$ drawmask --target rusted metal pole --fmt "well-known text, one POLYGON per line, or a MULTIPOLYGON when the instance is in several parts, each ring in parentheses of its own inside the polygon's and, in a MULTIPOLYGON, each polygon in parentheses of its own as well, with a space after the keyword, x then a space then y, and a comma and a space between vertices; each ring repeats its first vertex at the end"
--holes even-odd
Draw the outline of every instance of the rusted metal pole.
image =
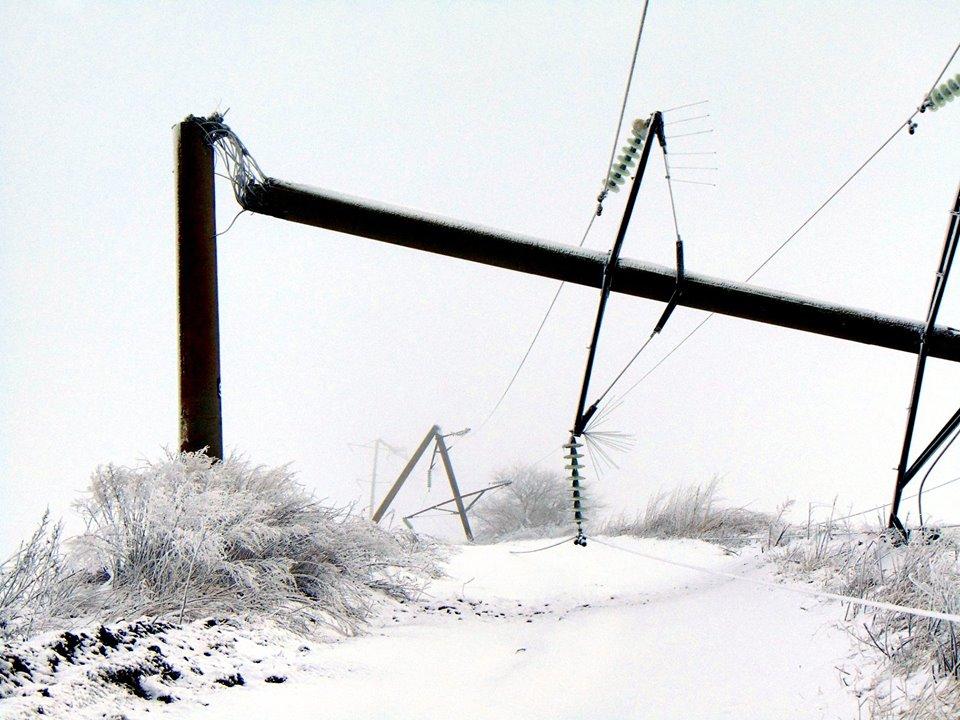
MULTIPOLYGON (((531 237, 424 214, 368 200, 271 179, 246 192, 243 206, 250 211, 318 227, 600 289, 608 255, 604 252, 549 243, 531 237)), ((924 323, 686 272, 683 291, 678 305, 917 354, 924 323)), ((676 287, 676 269, 620 258, 611 291, 669 303, 676 287)), ((928 356, 960 362, 960 331, 937 325, 926 335, 928 356)))
POLYGON ((193 452, 205 448, 211 457, 223 459, 221 400, 214 175, 214 152, 197 120, 190 116, 174 128, 175 143, 177 237, 179 380, 180 388, 180 450, 193 452))

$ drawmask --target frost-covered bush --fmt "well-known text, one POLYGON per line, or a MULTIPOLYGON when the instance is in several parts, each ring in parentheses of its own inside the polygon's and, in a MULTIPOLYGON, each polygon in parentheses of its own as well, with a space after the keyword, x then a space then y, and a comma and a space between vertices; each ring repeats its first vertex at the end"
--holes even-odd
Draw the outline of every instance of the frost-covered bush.
MULTIPOLYGON (((766 553, 785 573, 808 580, 813 575, 827 590, 847 596, 960 615, 960 536, 936 533, 932 541, 916 532, 908 544, 893 544, 886 533, 834 533, 833 528, 818 527, 806 537, 766 553)), ((865 675, 859 687, 873 718, 960 718, 960 647, 955 623, 898 612, 864 610, 852 604, 848 609, 849 630, 862 646, 865 659, 873 658, 878 669, 865 675)))
MULTIPOLYGON (((385 531, 367 520, 315 502, 286 467, 264 468, 233 457, 218 463, 201 453, 180 453, 134 468, 103 466, 94 472, 88 494, 75 504, 87 528, 84 533, 70 542, 67 555, 56 560, 57 570, 46 570, 38 586, 55 587, 67 577, 84 589, 75 593, 71 616, 86 615, 101 622, 151 615, 181 620, 216 614, 249 614, 272 617, 295 629, 308 630, 320 622, 349 633, 367 616, 378 592, 402 598, 416 592, 426 576, 437 572, 436 549, 406 533, 385 531)), ((0 577, 0 589, 16 577, 16 568, 0 577)), ((8 624, 7 632, 26 632, 23 621, 8 624)), ((51 615, 64 616, 61 608, 51 615)))
POLYGON ((715 478, 704 485, 697 485, 678 488, 669 493, 659 493, 649 500, 643 513, 630 518, 624 517, 610 521, 600 532, 609 535, 631 535, 639 537, 666 538, 698 538, 708 540, 730 541, 767 530, 774 518, 767 514, 740 508, 723 507, 719 494, 719 480, 715 478))
POLYGON ((20 634, 30 634, 47 616, 69 614, 78 584, 76 575, 65 567, 61 538, 61 525, 49 523, 49 514, 45 513, 37 528, 29 539, 21 544, 17 552, 0 566, 0 639, 20 634))
POLYGON ((477 538, 482 541, 494 542, 503 540, 558 536, 572 533, 573 521, 572 494, 566 480, 559 474, 527 465, 517 465, 507 469, 503 469, 495 473, 494 482, 508 482, 512 484, 487 493, 472 512, 477 520, 477 538))

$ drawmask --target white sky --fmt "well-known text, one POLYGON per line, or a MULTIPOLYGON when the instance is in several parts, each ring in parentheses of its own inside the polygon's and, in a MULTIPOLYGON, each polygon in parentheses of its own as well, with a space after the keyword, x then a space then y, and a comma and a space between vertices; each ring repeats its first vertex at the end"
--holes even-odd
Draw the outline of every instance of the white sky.
MULTIPOLYGON (((0 197, 0 548, 11 548, 47 507, 63 514, 96 465, 155 456, 178 441, 171 126, 186 115, 223 110, 267 174, 575 245, 587 224, 607 160, 642 3, 35 3, 0 4, 0 162, 4 190, 0 197)), ((552 281, 245 214, 219 243, 225 444, 264 464, 292 462, 305 484, 336 501, 366 500, 370 456, 346 445, 379 437, 411 451, 434 421, 449 431, 480 424, 513 372, 554 290, 552 281)), ((672 150, 716 150, 717 172, 690 171, 677 177, 713 179, 719 187, 676 186, 688 270, 742 280, 916 107, 957 42, 960 10, 955 2, 851 3, 680 3, 652 0, 627 118, 706 98, 711 118, 674 129, 716 128, 712 134, 675 139, 672 150)), ((633 512, 651 492, 722 475, 729 500, 766 510, 788 497, 858 508, 889 500, 915 360, 911 355, 718 317, 634 393, 609 426, 637 435, 638 445, 595 485, 608 507, 633 512)), ((960 104, 922 117, 916 136, 904 133, 761 274, 757 284, 918 319, 923 316, 958 179, 960 104)), ((459 444, 453 457, 464 490, 482 487, 504 464, 538 460, 563 441, 572 418, 597 299, 596 290, 568 287, 510 397, 487 428, 459 444)), ((672 232, 660 154, 655 154, 624 248, 624 256, 672 264, 672 232)), ((615 373, 646 336, 663 307, 656 302, 613 296, 601 339, 595 388, 615 373)), ((960 369, 935 360, 929 371, 916 441, 922 444, 957 406, 960 369)), ((636 379, 703 316, 681 308, 630 374, 636 379)), ((608 202, 587 246, 607 249, 616 231, 624 195, 608 202)), ((960 485, 930 495, 928 510, 937 517, 959 517, 960 485)), ((225 183, 217 190, 221 230, 238 211, 225 183)), ((960 298, 954 281, 941 320, 960 327, 960 298)), ((960 454, 946 455, 930 483, 960 475, 960 454)))

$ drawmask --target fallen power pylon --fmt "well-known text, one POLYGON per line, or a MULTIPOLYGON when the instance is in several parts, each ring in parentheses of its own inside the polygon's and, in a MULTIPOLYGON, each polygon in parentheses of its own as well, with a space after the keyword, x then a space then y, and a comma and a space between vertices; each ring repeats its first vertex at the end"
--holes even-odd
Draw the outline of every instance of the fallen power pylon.
MULTIPOLYGON (((416 465, 431 443, 435 443, 434 455, 439 454, 453 495, 452 499, 424 509, 404 518, 404 522, 409 526, 409 518, 433 509, 438 508, 454 503, 456 507, 455 514, 459 515, 465 536, 470 541, 474 540, 467 513, 469 508, 465 507, 461 493, 456 479, 445 438, 439 426, 434 425, 427 433, 372 516, 372 521, 378 523, 387 511, 416 465)), ((485 491, 493 488, 488 488, 482 491, 469 494, 478 496, 469 504, 471 508, 485 491)))
MULTIPOLYGON (((221 408, 214 185, 214 146, 225 139, 232 143, 229 159, 240 167, 231 169, 236 197, 244 209, 297 223, 601 289, 609 272, 608 253, 553 243, 509 232, 425 214, 372 201, 265 177, 244 165, 252 159, 232 132, 217 115, 208 118, 188 117, 175 127, 176 157, 179 345, 180 365, 180 445, 183 450, 207 449, 212 456, 223 457, 221 408)), ((682 274, 682 294, 676 295, 680 270, 618 257, 607 284, 610 291, 919 355, 914 395, 918 395, 927 356, 960 362, 960 330, 936 325, 937 296, 924 323, 686 272, 682 274)), ((960 409, 913 465, 924 463, 960 424, 960 409)), ((899 470, 890 523, 894 527, 902 488, 918 471, 913 466, 899 470)), ((944 253, 951 261, 957 244, 957 210, 955 205, 944 253)), ((917 404, 913 401, 903 455, 908 455, 917 404)), ((468 536, 468 523, 460 500, 457 504, 468 536)), ((944 285, 950 262, 941 268, 944 285)))

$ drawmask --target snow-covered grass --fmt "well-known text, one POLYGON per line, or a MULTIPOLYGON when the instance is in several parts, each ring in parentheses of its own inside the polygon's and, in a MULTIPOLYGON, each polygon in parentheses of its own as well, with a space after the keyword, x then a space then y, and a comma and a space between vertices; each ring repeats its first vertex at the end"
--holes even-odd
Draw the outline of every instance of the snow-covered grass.
POLYGON ((53 616, 68 616, 76 605, 75 595, 79 589, 78 575, 65 568, 61 539, 61 524, 51 524, 47 512, 30 538, 23 542, 17 552, 0 566, 0 641, 11 636, 31 636, 38 626, 43 627, 53 616))
MULTIPOLYGON (((960 615, 960 538, 955 534, 914 532, 908 544, 893 543, 890 534, 880 531, 852 533, 828 526, 819 526, 806 536, 767 553, 788 576, 817 581, 833 593, 960 615)), ((862 646, 860 690, 867 697, 872 718, 960 718, 960 651, 955 623, 893 612, 862 611, 851 605, 847 614, 847 628, 862 646)))
MULTIPOLYGON (((730 579, 725 573, 770 580, 774 564, 788 580, 822 584, 835 593, 960 614, 960 544, 957 537, 915 534, 908 546, 893 545, 880 533, 855 535, 830 523, 789 528, 779 516, 722 507, 716 481, 655 497, 641 516, 611 523, 583 548, 534 540, 490 543, 445 552, 408 534, 390 534, 347 512, 314 503, 285 468, 266 469, 233 458, 221 464, 190 454, 171 455, 137 468, 100 467, 78 509, 87 525, 84 534, 65 543, 47 517, 19 553, 0 569, 0 700, 3 717, 141 717, 209 718, 313 714, 322 695, 324 717, 441 717, 454 696, 469 717, 581 718, 586 717, 853 717, 934 719, 960 716, 959 654, 954 625, 890 612, 846 613, 834 604, 813 605, 787 592, 730 579), (703 541, 738 544, 738 553, 703 541), (318 646, 305 635, 341 642, 318 646)), ((530 473, 489 517, 488 535, 529 533, 534 537, 569 534, 569 490, 560 478, 530 473)))
POLYGON ((436 547, 404 532, 390 533, 345 510, 318 504, 302 487, 287 468, 257 467, 237 458, 215 463, 203 453, 180 453, 134 468, 103 466, 94 472, 88 494, 75 505, 86 525, 85 533, 62 544, 58 528, 49 529, 46 519, 32 540, 0 570, 0 630, 6 638, 26 637, 40 630, 68 628, 80 622, 101 623, 147 616, 181 622, 212 615, 268 617, 301 633, 329 625, 344 633, 354 632, 378 597, 408 598, 419 590, 425 577, 436 572, 436 547))
POLYGON ((681 487, 667 493, 659 493, 649 500, 644 511, 632 517, 621 517, 610 521, 599 531, 603 534, 614 536, 623 535, 651 538, 696 538, 711 541, 733 542, 760 532, 767 532, 776 519, 771 515, 742 508, 731 508, 723 506, 719 491, 719 479, 715 478, 704 484, 681 487))

